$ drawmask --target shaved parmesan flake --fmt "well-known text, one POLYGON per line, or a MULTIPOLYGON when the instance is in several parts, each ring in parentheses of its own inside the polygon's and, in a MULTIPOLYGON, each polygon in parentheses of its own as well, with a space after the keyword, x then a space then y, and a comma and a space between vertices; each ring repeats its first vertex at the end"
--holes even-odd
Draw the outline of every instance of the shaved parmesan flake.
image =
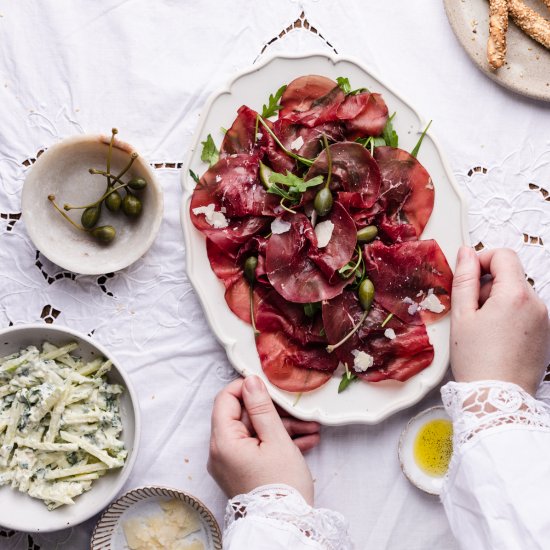
POLYGON ((289 231, 291 227, 291 223, 283 220, 280 218, 275 218, 271 224, 271 232, 274 234, 281 234, 285 233, 289 231))
POLYGON ((187 537, 201 529, 201 523, 197 512, 192 510, 181 501, 174 499, 160 504, 162 512, 144 517, 133 517, 123 523, 123 529, 128 547, 132 550, 149 550, 155 548, 164 548, 174 550, 204 550, 204 544, 194 536, 191 540, 187 537))
POLYGON ((334 224, 329 220, 321 222, 315 226, 315 233, 317 237, 318 244, 318 248, 323 248, 327 246, 331 239, 334 228, 334 224))
POLYGON ((219 212, 215 211, 215 206, 212 202, 210 205, 198 207, 193 209, 193 212, 195 215, 204 214, 206 222, 213 227, 218 229, 228 227, 228 222, 223 212, 219 212))
POLYGON ((390 328, 387 328, 384 333, 384 336, 389 339, 392 340, 393 340, 397 337, 396 336, 394 329, 390 328))
POLYGON ((373 356, 365 352, 358 350, 354 350, 351 352, 354 357, 354 369, 359 372, 364 372, 374 365, 374 360, 373 356))
POLYGON ((433 292, 433 288, 431 293, 427 293, 429 294, 420 302, 419 307, 426 310, 430 311, 434 313, 440 313, 445 310, 445 306, 441 302, 437 296, 433 292))
POLYGON ((304 145, 304 141, 302 137, 303 136, 298 136, 290 145, 290 149, 293 150, 297 151, 304 145))

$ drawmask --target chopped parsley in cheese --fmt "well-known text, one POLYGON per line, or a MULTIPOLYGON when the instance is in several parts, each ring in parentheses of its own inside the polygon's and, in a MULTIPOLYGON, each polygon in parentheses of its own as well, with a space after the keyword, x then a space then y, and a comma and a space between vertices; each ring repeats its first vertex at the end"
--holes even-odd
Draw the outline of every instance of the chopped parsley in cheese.
POLYGON ((112 363, 99 358, 87 363, 69 354, 78 347, 75 343, 60 348, 44 342, 41 353, 34 345, 0 360, 0 486, 8 485, 44 502, 51 511, 64 504, 73 504, 75 497, 90 489, 93 482, 110 469, 122 467, 128 454, 120 437, 122 428, 119 406, 119 396, 123 390, 121 386, 108 383, 105 377, 112 363))

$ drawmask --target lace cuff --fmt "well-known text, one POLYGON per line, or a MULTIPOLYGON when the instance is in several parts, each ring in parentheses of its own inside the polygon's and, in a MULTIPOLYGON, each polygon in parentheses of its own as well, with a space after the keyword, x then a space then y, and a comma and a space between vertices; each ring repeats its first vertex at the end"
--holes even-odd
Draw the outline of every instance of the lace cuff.
POLYGON ((550 406, 542 401, 537 400, 516 384, 500 381, 487 380, 467 383, 449 382, 441 388, 441 392, 443 404, 453 423, 453 443, 455 451, 479 433, 505 425, 515 425, 528 426, 535 429, 550 430, 550 406))
POLYGON ((237 495, 227 503, 225 518, 225 535, 242 519, 256 517, 266 518, 292 526, 306 538, 317 543, 325 550, 352 550, 353 546, 347 531, 347 523, 341 514, 328 509, 315 509, 308 505, 298 491, 288 485, 264 485, 246 494, 237 495))

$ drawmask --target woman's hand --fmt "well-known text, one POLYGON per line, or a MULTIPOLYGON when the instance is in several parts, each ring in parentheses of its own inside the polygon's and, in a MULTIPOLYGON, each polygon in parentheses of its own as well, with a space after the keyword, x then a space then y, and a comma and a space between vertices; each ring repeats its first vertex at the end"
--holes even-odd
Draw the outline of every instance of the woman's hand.
POLYGON ((210 448, 208 470, 230 499, 237 494, 247 493, 259 486, 269 484, 287 484, 298 490, 309 504, 312 505, 314 492, 311 473, 301 453, 316 446, 320 440, 318 423, 312 422, 305 422, 290 418, 280 418, 262 380, 256 376, 250 376, 245 379, 235 380, 219 393, 215 400, 212 417, 210 448))
POLYGON ((453 283, 451 322, 451 363, 454 376, 459 383, 480 380, 501 380, 518 384, 531 394, 535 394, 549 360, 549 322, 547 308, 525 279, 523 268, 517 255, 509 249, 498 249, 485 252, 478 257, 471 248, 463 247, 459 251, 453 283), (482 274, 488 279, 480 286, 480 278, 482 274))

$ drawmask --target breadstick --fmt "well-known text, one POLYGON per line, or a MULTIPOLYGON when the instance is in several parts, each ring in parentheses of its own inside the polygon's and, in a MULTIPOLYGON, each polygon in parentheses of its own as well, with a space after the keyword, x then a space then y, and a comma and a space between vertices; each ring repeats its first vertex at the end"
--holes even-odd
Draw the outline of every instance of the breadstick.
POLYGON ((523 0, 508 0, 508 9, 511 17, 516 25, 532 38, 550 50, 550 22, 542 16, 524 4, 523 0))
POLYGON ((487 59, 492 68, 497 69, 504 64, 506 52, 506 34, 508 26, 508 9, 507 0, 489 0, 489 38, 487 44, 487 59))

